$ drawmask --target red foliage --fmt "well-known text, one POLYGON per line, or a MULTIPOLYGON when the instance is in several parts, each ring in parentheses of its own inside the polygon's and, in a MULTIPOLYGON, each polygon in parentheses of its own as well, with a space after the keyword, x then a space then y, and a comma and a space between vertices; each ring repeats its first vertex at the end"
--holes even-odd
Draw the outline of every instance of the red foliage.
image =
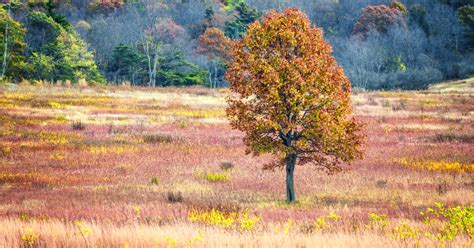
POLYGON ((96 0, 89 4, 88 11, 92 13, 90 14, 97 13, 104 13, 111 12, 124 5, 124 0, 96 0))
POLYGON ((161 18, 163 19, 158 19, 152 27, 146 29, 145 32, 149 35, 156 38, 161 41, 168 43, 173 41, 184 34, 185 33, 185 29, 181 26, 175 23, 172 19, 166 18, 161 18))
POLYGON ((122 0, 98 0, 97 3, 100 6, 104 8, 117 8, 123 5, 124 3, 124 1, 122 0))
POLYGON ((221 58, 225 60, 230 59, 230 49, 232 42, 222 31, 216 28, 208 28, 199 38, 199 43, 198 52, 207 55, 210 59, 221 58))
POLYGON ((389 7, 384 5, 377 6, 368 6, 364 9, 362 14, 358 21, 354 26, 352 31, 353 35, 360 35, 365 37, 370 30, 375 30, 381 33, 385 33, 391 25, 401 26, 405 27, 406 23, 403 17, 403 12, 402 12, 396 8, 389 7))

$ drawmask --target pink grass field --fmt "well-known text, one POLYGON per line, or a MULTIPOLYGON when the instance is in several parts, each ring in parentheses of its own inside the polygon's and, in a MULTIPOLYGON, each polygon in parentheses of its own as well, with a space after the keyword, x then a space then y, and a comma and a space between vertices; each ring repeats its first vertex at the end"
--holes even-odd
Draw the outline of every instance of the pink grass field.
POLYGON ((353 94, 354 115, 364 123, 366 135, 365 158, 344 167, 345 172, 330 176, 314 167, 296 167, 295 176, 298 204, 285 204, 284 171, 265 171, 261 168, 271 157, 246 155, 241 133, 230 128, 225 116, 225 97, 228 91, 197 88, 166 88, 152 89, 115 86, 83 88, 47 86, 16 86, 2 85, 0 90, 0 247, 248 247, 468 247, 473 247, 474 221, 474 99, 471 93, 435 90, 400 92, 357 92, 353 94), (464 226, 451 237, 445 233, 450 218, 435 215, 429 225, 423 213, 441 202, 445 208, 463 207, 465 221, 454 222, 464 226), (190 217, 193 211, 204 215, 215 211, 216 215, 197 220, 190 217), (232 219, 232 225, 222 226, 222 217, 232 219), (221 168, 222 163, 233 164, 227 171, 221 168), (371 214, 387 217, 386 221, 375 218, 371 214))

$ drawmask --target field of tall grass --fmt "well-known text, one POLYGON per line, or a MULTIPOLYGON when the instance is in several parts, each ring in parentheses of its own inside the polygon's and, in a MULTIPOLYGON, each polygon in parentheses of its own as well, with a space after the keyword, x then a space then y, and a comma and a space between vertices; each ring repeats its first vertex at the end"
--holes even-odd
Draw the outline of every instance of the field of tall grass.
POLYGON ((290 205, 285 202, 285 177, 283 171, 266 171, 261 168, 270 158, 246 155, 241 133, 230 128, 225 116, 225 97, 228 91, 197 88, 136 88, 121 86, 24 85, 0 85, 0 247, 11 247, 282 247, 472 247, 474 235, 474 99, 471 91, 463 90, 459 92, 448 87, 435 87, 425 91, 397 91, 375 92, 355 91, 353 95, 354 115, 364 123, 367 140, 364 159, 345 166, 342 173, 330 175, 311 167, 296 167, 295 179, 298 202, 290 205))

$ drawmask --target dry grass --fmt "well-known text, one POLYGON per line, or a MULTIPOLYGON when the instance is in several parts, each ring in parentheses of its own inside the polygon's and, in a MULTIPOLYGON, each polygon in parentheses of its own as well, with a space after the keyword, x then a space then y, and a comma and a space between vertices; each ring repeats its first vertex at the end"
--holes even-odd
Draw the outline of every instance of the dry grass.
POLYGON ((430 92, 431 91, 440 92, 456 92, 467 93, 472 94, 474 91, 474 77, 470 78, 456 81, 450 81, 433 85, 429 87, 430 92))
MULTIPOLYGON (((376 232, 362 232, 353 234, 341 232, 333 232, 306 234, 290 229, 286 233, 284 229, 275 228, 271 231, 265 231, 258 234, 247 232, 230 232, 224 229, 215 227, 208 227, 184 223, 178 223, 164 226, 156 225, 137 224, 120 226, 109 224, 98 225, 93 223, 79 222, 68 224, 58 221, 21 221, 17 219, 2 219, 0 223, 0 239, 5 247, 19 247, 26 242, 21 236, 26 234, 32 236, 35 247, 137 247, 261 247, 312 247, 316 244, 320 247, 422 247, 435 247, 434 242, 427 238, 422 238, 418 240, 395 240, 389 237, 381 235, 376 232)), ((472 240, 464 239, 458 239, 454 242, 459 247, 468 247, 472 244, 472 240)))
MULTIPOLYGON (((295 173, 299 203, 288 206, 284 201, 284 171, 261 171, 262 166, 271 158, 246 156, 241 133, 230 129, 224 114, 226 92, 197 88, 176 88, 156 89, 124 87, 23 86, 0 86, 0 244, 9 247, 19 247, 23 234, 32 239, 38 236, 38 244, 49 247, 114 247, 175 246, 182 247, 191 245, 210 247, 234 246, 273 247, 303 246, 312 247, 315 243, 328 247, 354 247, 411 246, 432 247, 443 245, 440 240, 424 237, 422 232, 428 231, 419 213, 436 202, 451 206, 470 206, 474 202, 473 165, 474 99, 470 93, 445 91, 393 92, 360 92, 353 95, 355 116, 365 123, 368 137, 365 158, 352 164, 345 173, 331 176, 309 167, 298 167, 295 173), (187 217, 192 209, 207 211, 217 209, 226 213, 249 209, 249 215, 260 217, 251 232, 192 223, 187 217), (416 239, 398 240, 388 233, 368 228, 370 213, 385 214, 390 222, 390 230, 399 227, 402 220, 421 232, 416 239), (327 230, 316 232, 322 225, 322 216, 340 216, 340 221, 333 223, 326 217, 325 223, 332 223, 327 230), (80 123, 84 128, 77 128, 71 123, 80 123)), ((467 235, 460 235, 448 245, 463 247, 473 246, 467 235)))

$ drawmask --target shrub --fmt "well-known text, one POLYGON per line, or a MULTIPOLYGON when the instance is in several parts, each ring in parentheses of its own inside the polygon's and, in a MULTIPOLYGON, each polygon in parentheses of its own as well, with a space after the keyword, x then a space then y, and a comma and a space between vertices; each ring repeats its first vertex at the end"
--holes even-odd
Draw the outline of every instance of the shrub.
POLYGON ((464 207, 459 206, 455 207, 447 207, 443 206, 443 203, 435 203, 435 208, 428 208, 424 211, 420 212, 421 215, 424 216, 424 223, 430 227, 433 232, 426 236, 433 236, 442 241, 451 240, 460 235, 467 235, 470 239, 474 238, 474 207, 470 206, 464 207))
POLYGON ((384 100, 382 103, 382 106, 386 108, 391 107, 391 105, 389 101, 388 100, 384 100))
POLYGON ((157 177, 152 177, 150 181, 151 184, 158 185, 160 183, 160 179, 157 177))
POLYGON ((121 174, 126 174, 132 172, 134 168, 133 167, 132 165, 125 163, 121 163, 123 164, 119 164, 116 169, 117 169, 117 171, 121 174))
POLYGON ((170 143, 174 141, 174 139, 171 135, 155 134, 148 134, 143 137, 145 143, 153 144, 162 143, 170 143))
POLYGON ((72 125, 72 129, 75 130, 84 130, 85 128, 85 124, 79 120, 77 121, 73 121, 71 127, 72 125))
POLYGON ((396 104, 392 105, 392 109, 393 111, 406 110, 407 106, 407 101, 403 99, 401 99, 398 104, 396 104))
POLYGON ((51 107, 48 101, 43 99, 32 99, 30 102, 30 106, 34 108, 47 108, 51 107))
MULTIPOLYGON (((74 224, 76 229, 77 230, 75 234, 78 235, 82 236, 84 240, 85 240, 87 236, 93 233, 93 231, 91 227, 90 227, 82 221, 77 220, 73 222, 75 223, 74 224)), ((86 246, 88 246, 87 244, 86 246)))
POLYGON ((254 229, 256 225, 261 219, 259 216, 254 217, 250 218, 248 214, 248 209, 245 209, 241 216, 240 225, 240 229, 243 231, 252 232, 254 229))
POLYGON ((239 227, 240 230, 245 231, 252 232, 256 225, 261 219, 259 216, 250 217, 248 213, 248 208, 241 212, 237 211, 233 212, 224 212, 216 209, 212 209, 208 211, 199 211, 194 209, 188 212, 188 221, 199 223, 216 226, 224 228, 239 227))
POLYGON ((439 195, 444 195, 446 194, 448 190, 447 183, 445 180, 443 183, 439 183, 437 187, 437 191, 439 195))
POLYGON ((178 202, 182 202, 183 200, 182 192, 178 191, 177 192, 169 191, 167 194, 167 198, 169 202, 173 202, 174 203, 178 202))
POLYGON ((385 188, 387 184, 387 181, 385 180, 377 180, 376 185, 378 188, 385 188))
POLYGON ((210 211, 203 211, 191 210, 188 214, 188 219, 192 222, 196 222, 211 225, 215 225, 221 227, 227 228, 232 226, 238 216, 238 213, 234 212, 230 213, 225 213, 215 209, 211 209, 210 211))
POLYGON ((405 223, 403 223, 398 227, 393 228, 392 232, 390 236, 395 240, 405 240, 414 239, 418 237, 419 235, 419 230, 413 227, 411 227, 407 224, 405 223))
POLYGON ((48 104, 50 108, 61 108, 62 106, 62 104, 57 102, 49 102, 48 104))
POLYGON ((225 171, 229 170, 235 167, 234 166, 231 162, 223 162, 219 164, 220 169, 221 169, 225 171))
POLYGON ((369 222, 367 226, 365 227, 372 229, 372 230, 383 231, 386 229, 389 223, 389 221, 387 215, 383 214, 370 213, 368 216, 369 220, 369 222))
POLYGON ((439 133, 430 137, 428 140, 434 142, 457 142, 466 143, 474 141, 474 135, 470 134, 465 134, 447 133, 439 133))
POLYGON ((221 197, 220 198, 216 196, 211 196, 213 197, 201 197, 198 199, 194 200, 190 203, 192 208, 198 210, 203 210, 201 211, 215 209, 225 213, 237 212, 241 212, 243 208, 242 207, 238 201, 225 199, 221 197))
POLYGON ((224 182, 229 180, 229 176, 227 174, 223 173, 215 172, 216 173, 210 172, 206 172, 203 177, 209 182, 224 182))
POLYGON ((39 247, 39 234, 38 234, 31 228, 27 228, 25 231, 20 234, 21 236, 21 247, 39 247))

